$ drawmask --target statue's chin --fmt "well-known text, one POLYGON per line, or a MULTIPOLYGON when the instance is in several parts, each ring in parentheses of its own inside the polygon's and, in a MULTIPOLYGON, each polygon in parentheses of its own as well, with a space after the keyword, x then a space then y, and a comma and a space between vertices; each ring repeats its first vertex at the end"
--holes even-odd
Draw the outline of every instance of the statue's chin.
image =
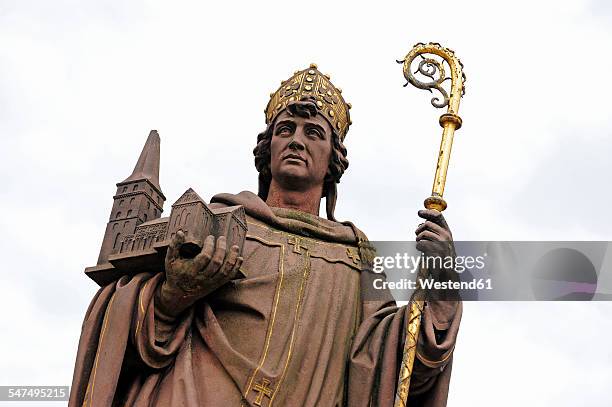
POLYGON ((312 185, 313 181, 308 175, 304 173, 303 169, 297 168, 295 170, 287 169, 283 171, 275 177, 273 174, 273 176, 276 180, 279 185, 284 189, 289 190, 306 190, 312 185))

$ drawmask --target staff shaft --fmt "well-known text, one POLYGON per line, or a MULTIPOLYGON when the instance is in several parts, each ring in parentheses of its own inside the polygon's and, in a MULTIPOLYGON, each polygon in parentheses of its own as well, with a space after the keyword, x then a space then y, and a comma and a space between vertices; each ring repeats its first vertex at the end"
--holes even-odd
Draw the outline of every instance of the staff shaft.
POLYGON ((443 128, 442 137, 438 157, 436 169, 433 183, 431 196, 425 200, 424 204, 427 209, 435 209, 439 211, 445 210, 447 205, 442 197, 445 189, 446 179, 454 137, 455 130, 461 127, 461 120, 459 116, 453 113, 446 113, 440 117, 440 124, 443 128))
POLYGON ((446 180, 453 140, 455 130, 454 125, 450 123, 444 127, 438 159, 438 160, 432 188, 432 195, 443 196, 446 180))
MULTIPOLYGON (((463 74, 462 65, 451 50, 442 47, 434 42, 429 44, 418 44, 412 49, 403 62, 404 66, 404 75, 411 84, 419 88, 428 90, 437 89, 444 97, 443 103, 437 98, 433 98, 431 104, 438 108, 448 106, 447 112, 441 116, 439 122, 443 129, 442 137, 432 189, 432 195, 425 200, 424 204, 427 209, 435 209, 439 211, 446 209, 447 205, 443 197, 455 130, 460 129, 463 120, 457 115, 460 99, 464 92, 465 75, 463 74), (451 70, 451 90, 450 98, 440 84, 444 81, 444 66, 432 58, 423 58, 417 72, 434 79, 430 82, 421 82, 412 75, 411 65, 415 58, 427 53, 434 54, 446 60, 451 70), (433 75, 437 70, 441 76, 435 80, 433 75)), ((417 353, 417 346, 421 323, 421 318, 426 298, 426 290, 421 286, 420 282, 427 278, 429 273, 426 267, 421 266, 417 278, 418 286, 409 302, 405 341, 396 394, 394 407, 406 407, 414 364, 417 353)))

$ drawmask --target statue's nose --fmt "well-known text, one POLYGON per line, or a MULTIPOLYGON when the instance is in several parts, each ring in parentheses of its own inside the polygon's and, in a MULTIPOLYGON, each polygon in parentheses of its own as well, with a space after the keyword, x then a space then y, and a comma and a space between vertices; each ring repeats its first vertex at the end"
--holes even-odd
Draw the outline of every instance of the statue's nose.
POLYGON ((301 139, 301 137, 297 132, 291 139, 288 146, 290 149, 297 150, 303 150, 306 148, 305 147, 301 139))

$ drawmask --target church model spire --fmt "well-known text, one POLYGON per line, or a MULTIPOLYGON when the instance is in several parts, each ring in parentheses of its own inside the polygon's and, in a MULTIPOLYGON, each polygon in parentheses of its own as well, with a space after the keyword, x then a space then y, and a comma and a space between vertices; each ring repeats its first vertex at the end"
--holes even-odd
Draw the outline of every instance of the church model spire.
POLYGON ((126 236, 134 234, 136 227, 145 222, 161 217, 165 198, 159 185, 160 149, 160 138, 157 130, 151 130, 134 169, 131 175, 123 181, 118 183, 113 205, 98 260, 98 264, 106 263, 110 254, 118 253, 126 236))
POLYGON ((161 189, 159 185, 160 153, 160 138, 158 132, 155 130, 151 130, 149 135, 133 171, 131 175, 120 184, 124 184, 133 181, 146 180, 150 183, 161 193, 161 189))

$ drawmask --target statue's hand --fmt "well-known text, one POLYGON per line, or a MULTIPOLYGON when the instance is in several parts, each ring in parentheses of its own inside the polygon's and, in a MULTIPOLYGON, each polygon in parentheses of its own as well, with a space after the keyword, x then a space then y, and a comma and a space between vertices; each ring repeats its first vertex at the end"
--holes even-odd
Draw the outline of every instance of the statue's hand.
MULTIPOLYGON (((454 258, 455 252, 453 240, 451 232, 441 212, 432 209, 418 210, 418 216, 426 220, 415 229, 416 239, 416 249, 424 253, 425 257, 439 257, 444 260, 449 256, 454 258)), ((439 277, 436 275, 445 270, 429 270, 434 273, 434 277, 439 277)))
POLYGON ((226 257, 226 237, 222 236, 217 239, 211 235, 206 238, 201 252, 196 257, 189 259, 180 256, 179 249, 186 239, 183 231, 178 231, 170 243, 165 260, 165 266, 166 280, 162 285, 160 293, 160 299, 165 312, 172 315, 176 315, 197 301, 236 277, 243 260, 239 255, 239 247, 235 245, 231 247, 226 257))
MULTIPOLYGON (((425 258, 438 257, 442 259, 425 264, 434 264, 428 267, 429 276, 438 281, 458 281, 459 277, 454 268, 456 254, 451 231, 441 212, 427 209, 418 211, 418 216, 426 220, 415 229, 416 239, 416 249, 424 253, 425 258), (448 267, 448 257, 452 258, 452 266, 448 267)), ((442 324, 446 324, 453 320, 457 307, 457 303, 460 299, 460 292, 455 289, 442 289, 429 292, 428 305, 434 316, 434 320, 442 324)), ((440 334, 439 344, 443 339, 445 334, 439 333, 436 329, 436 339, 440 334)), ((447 328, 438 328, 442 330, 447 328)))

